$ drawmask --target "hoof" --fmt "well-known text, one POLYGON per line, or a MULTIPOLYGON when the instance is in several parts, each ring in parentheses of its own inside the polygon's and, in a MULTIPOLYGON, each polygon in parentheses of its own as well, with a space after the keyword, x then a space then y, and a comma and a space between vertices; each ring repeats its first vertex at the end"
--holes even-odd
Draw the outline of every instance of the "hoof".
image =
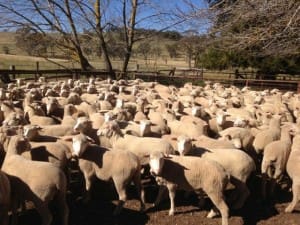
POLYGON ((292 208, 289 206, 285 208, 285 213, 291 213, 293 210, 293 208, 292 208))
POLYGON ((208 213, 207 218, 214 218, 218 216, 219 216, 219 214, 213 210, 212 210, 208 213))
POLYGON ((171 211, 169 211, 169 216, 173 216, 174 215, 174 211, 169 210, 171 211))
POLYGON ((140 210, 138 211, 143 212, 145 212, 145 208, 146 210, 145 205, 141 205, 140 210))

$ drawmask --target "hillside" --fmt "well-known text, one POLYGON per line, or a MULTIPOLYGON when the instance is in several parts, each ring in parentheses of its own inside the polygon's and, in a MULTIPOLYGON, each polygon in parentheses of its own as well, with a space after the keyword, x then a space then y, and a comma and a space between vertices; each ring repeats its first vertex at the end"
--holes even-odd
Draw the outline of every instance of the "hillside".
MULTIPOLYGON (((0 32, 0 69, 8 69, 11 65, 15 65, 17 69, 32 69, 36 68, 36 62, 39 62, 39 67, 42 69, 50 69, 59 68, 64 66, 71 68, 79 68, 79 64, 66 59, 46 59, 42 57, 38 57, 28 56, 26 52, 16 46, 15 33, 9 32, 0 32), (5 54, 5 51, 8 51, 8 54, 5 54)), ((188 65, 183 55, 180 55, 176 58, 171 59, 165 45, 175 43, 176 41, 167 38, 161 37, 156 36, 146 41, 138 43, 134 46, 134 50, 136 50, 140 44, 149 43, 152 48, 160 49, 159 54, 149 53, 146 61, 144 55, 134 53, 129 64, 129 69, 136 69, 138 63, 140 70, 148 70, 165 69, 175 67, 187 67, 188 65)), ((94 56, 87 56, 91 63, 95 68, 102 69, 104 68, 104 64, 102 59, 93 55, 94 56)), ((117 57, 112 57, 112 61, 114 69, 121 69, 121 60, 117 57)))

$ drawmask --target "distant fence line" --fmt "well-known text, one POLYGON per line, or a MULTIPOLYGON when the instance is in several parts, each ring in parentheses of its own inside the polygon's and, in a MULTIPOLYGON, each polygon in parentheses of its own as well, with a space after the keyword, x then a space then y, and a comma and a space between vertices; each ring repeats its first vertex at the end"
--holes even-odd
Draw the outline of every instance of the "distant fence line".
MULTIPOLYGON (((177 81, 196 82, 198 83, 202 81, 209 81, 222 83, 227 85, 246 86, 250 86, 257 89, 276 88, 283 90, 287 90, 300 92, 300 75, 290 75, 284 74, 269 76, 258 74, 254 72, 226 72, 212 71, 200 69, 179 69, 173 68, 168 70, 146 71, 134 70, 136 71, 127 71, 125 75, 119 71, 114 71, 117 77, 122 77, 125 79, 133 79, 140 78, 147 81, 164 81, 168 80, 171 83, 177 81)), ((84 71, 80 69, 54 69, 40 70, 38 67, 34 70, 18 70, 13 66, 9 69, 0 69, 1 80, 7 83, 18 78, 23 78, 26 80, 33 80, 37 81, 40 76, 43 76, 49 79, 60 79, 67 78, 80 79, 81 76, 89 77, 90 76, 98 77, 104 79, 108 78, 111 74, 107 71, 101 70, 84 71)))

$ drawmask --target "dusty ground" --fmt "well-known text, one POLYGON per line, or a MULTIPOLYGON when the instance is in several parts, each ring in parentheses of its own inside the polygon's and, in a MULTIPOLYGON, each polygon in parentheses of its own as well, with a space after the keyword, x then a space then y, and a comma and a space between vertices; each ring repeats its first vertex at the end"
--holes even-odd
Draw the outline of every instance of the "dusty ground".
MULTIPOLYGON (((158 189, 154 186, 147 186, 146 190, 147 210, 146 214, 138 212, 139 204, 134 187, 128 188, 129 200, 126 205, 120 216, 116 217, 112 217, 112 212, 117 202, 114 200, 116 197, 111 185, 105 184, 99 182, 94 189, 94 198, 87 206, 77 199, 78 193, 74 191, 68 195, 68 199, 70 210, 70 225, 186 225, 221 225, 221 218, 208 219, 206 216, 211 206, 209 199, 203 209, 198 208, 195 196, 190 196, 187 200, 183 196, 183 192, 178 192, 176 199, 176 212, 175 216, 168 216, 169 204, 168 200, 163 201, 160 206, 156 209, 151 208, 151 202, 153 202, 158 189)), ((300 203, 297 207, 297 211, 291 214, 284 213, 284 209, 291 200, 291 193, 281 188, 277 188, 276 199, 267 203, 262 203, 260 196, 257 191, 259 184, 259 179, 255 178, 251 180, 250 188, 252 193, 244 207, 237 211, 231 211, 231 215, 229 221, 229 225, 300 225, 300 203)), ((20 216, 18 225, 36 225, 40 224, 39 217, 35 210, 30 210, 20 216)), ((55 225, 59 225, 59 221, 53 221, 55 225)))

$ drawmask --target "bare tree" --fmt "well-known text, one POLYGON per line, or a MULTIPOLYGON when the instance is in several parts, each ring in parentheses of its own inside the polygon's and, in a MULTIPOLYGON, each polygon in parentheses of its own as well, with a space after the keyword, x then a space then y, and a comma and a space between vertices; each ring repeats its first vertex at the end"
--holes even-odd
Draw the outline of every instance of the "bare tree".
POLYGON ((106 67, 106 70, 110 72, 112 74, 112 78, 115 79, 115 73, 113 72, 113 68, 109 56, 107 48, 107 44, 105 40, 104 35, 103 28, 101 24, 102 22, 101 4, 100 0, 95 0, 94 8, 95 12, 96 26, 95 24, 96 33, 99 38, 99 41, 100 45, 103 55, 106 67))
POLYGON ((224 50, 247 51, 254 55, 266 56, 269 55, 290 55, 299 54, 300 50, 300 0, 264 0, 260 1, 254 0, 206 0, 209 4, 204 14, 198 12, 203 12, 203 9, 196 5, 191 0, 186 0, 186 4, 190 6, 191 11, 181 16, 192 16, 200 20, 207 19, 212 25, 209 30, 210 38, 215 41, 214 45, 219 48, 224 50))
POLYGON ((122 71, 126 73, 132 52, 133 44, 150 36, 145 35, 141 36, 136 36, 136 28, 138 27, 147 29, 150 24, 160 26, 159 30, 166 30, 170 28, 174 29, 174 25, 177 25, 187 20, 184 18, 175 17, 171 10, 160 7, 161 2, 154 0, 118 0, 114 1, 104 0, 26 0, 22 1, 14 0, 0 0, 0 14, 2 18, 0 22, 0 27, 10 28, 11 27, 27 27, 46 36, 50 33, 56 34, 51 36, 60 50, 65 52, 80 63, 82 69, 86 70, 93 69, 86 56, 85 53, 89 52, 83 44, 84 40, 82 37, 84 29, 88 30, 93 35, 97 37, 103 58, 106 66, 106 70, 114 74, 108 47, 109 42, 108 33, 108 27, 119 27, 122 31, 122 37, 118 46, 123 48, 124 53, 123 58, 122 71), (145 15, 143 9, 147 12, 145 15))
POLYGON ((82 51, 78 29, 74 16, 77 14, 73 12, 78 9, 74 3, 76 1, 62 0, 49 0, 45 1, 27 0, 21 2, 16 0, 2 0, 0 3, 0 8, 3 20, 6 21, 6 25, 17 27, 29 27, 37 32, 46 36, 48 32, 54 32, 58 35, 51 36, 56 39, 56 43, 60 48, 62 50, 66 50, 71 53, 71 56, 74 56, 73 59, 79 62, 83 70, 89 70, 93 68, 90 64, 82 51))

